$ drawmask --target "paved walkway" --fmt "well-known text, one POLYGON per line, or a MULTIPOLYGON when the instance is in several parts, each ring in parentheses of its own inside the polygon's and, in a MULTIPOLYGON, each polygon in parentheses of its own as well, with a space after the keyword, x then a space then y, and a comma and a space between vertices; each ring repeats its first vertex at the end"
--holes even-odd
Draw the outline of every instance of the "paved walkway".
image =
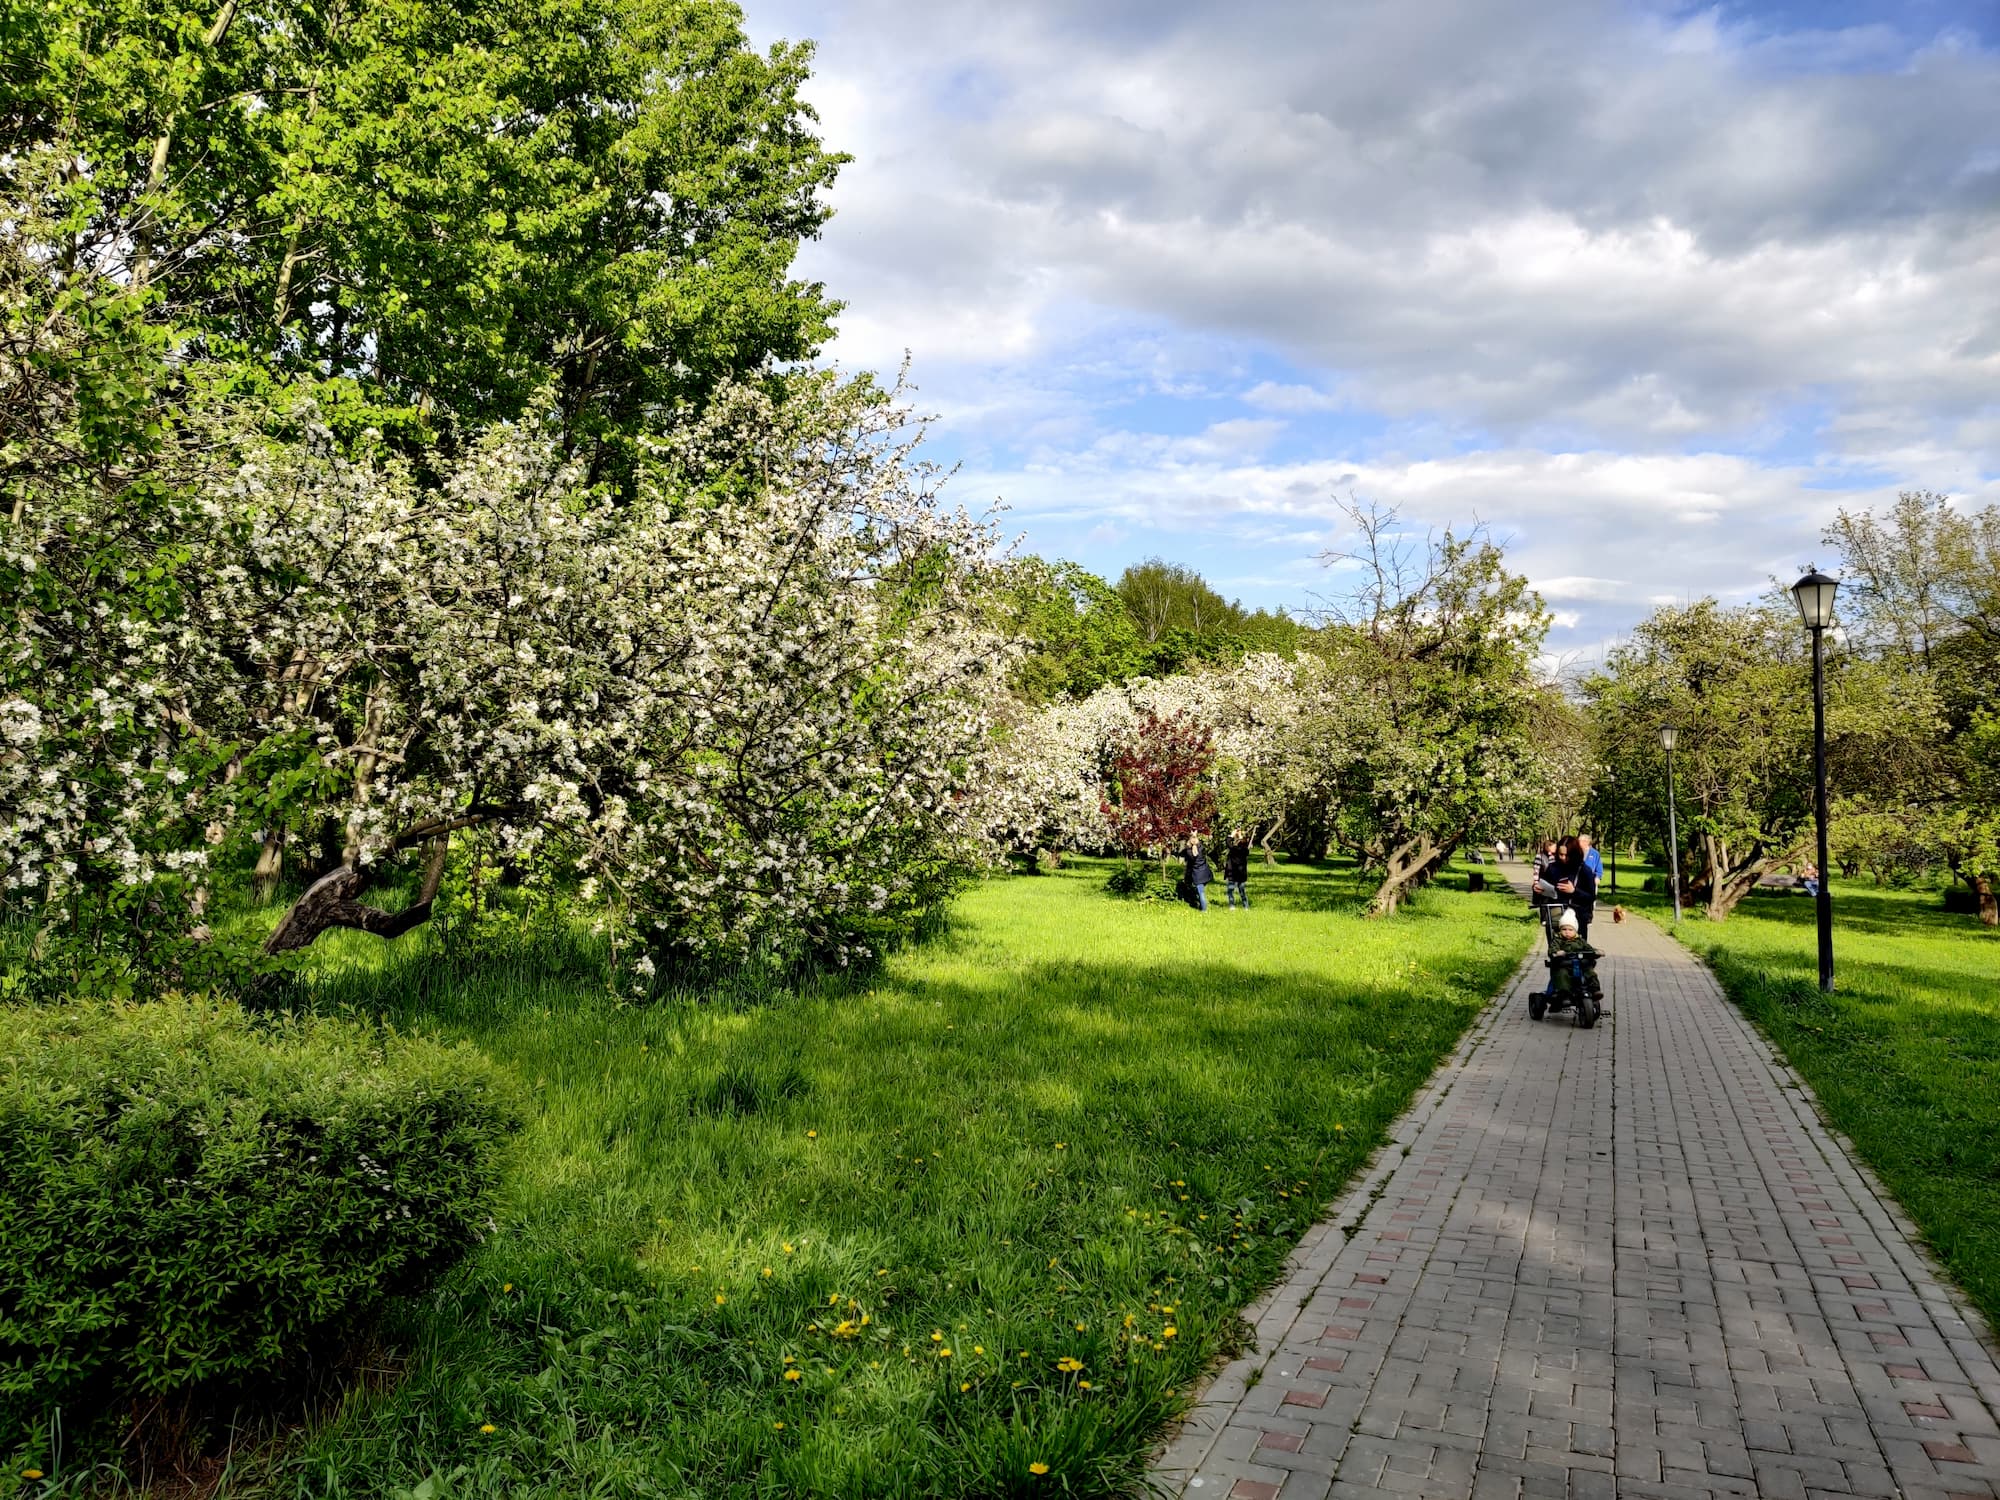
POLYGON ((1154 1470, 1159 1492, 1205 1500, 1318 1500, 1329 1495, 1709 1497, 2000 1496, 2000 1374, 1971 1314, 1912 1246, 1908 1227, 1815 1116, 1809 1097, 1684 949, 1642 918, 1613 926, 1607 909, 1591 936, 1604 951, 1609 1010, 1593 1032, 1527 1017, 1525 995, 1541 977, 1533 960, 1430 1083, 1370 1172, 1299 1245, 1284 1284, 1249 1310, 1259 1348, 1224 1369, 1154 1470))

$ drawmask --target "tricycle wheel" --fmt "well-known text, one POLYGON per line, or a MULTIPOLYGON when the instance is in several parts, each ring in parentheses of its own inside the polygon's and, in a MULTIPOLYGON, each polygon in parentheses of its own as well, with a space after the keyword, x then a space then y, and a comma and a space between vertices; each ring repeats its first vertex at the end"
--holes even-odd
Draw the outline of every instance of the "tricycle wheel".
POLYGON ((1597 997, 1586 992, 1578 999, 1576 1007, 1576 1025, 1583 1029, 1590 1029, 1595 1025, 1600 1013, 1600 1005, 1597 997))
POLYGON ((1529 1012, 1531 1020, 1538 1021, 1544 1016, 1547 1006, 1547 996, 1541 992, 1531 992, 1528 1001, 1529 1012))

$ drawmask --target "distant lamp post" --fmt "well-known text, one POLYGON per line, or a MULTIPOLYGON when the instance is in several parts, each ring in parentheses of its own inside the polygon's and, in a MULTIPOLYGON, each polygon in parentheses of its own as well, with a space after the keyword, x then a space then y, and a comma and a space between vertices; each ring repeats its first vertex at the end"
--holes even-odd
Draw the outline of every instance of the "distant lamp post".
POLYGON ((1677 743, 1678 731, 1676 726, 1664 725, 1659 729, 1659 740, 1666 755, 1669 790, 1669 831, 1670 877, 1674 909, 1674 921, 1677 926, 1682 917, 1681 886, 1678 870, 1678 843, 1673 766, 1673 754, 1677 743))
POLYGON ((1616 794, 1617 778, 1615 772, 1607 772, 1606 779, 1608 805, 1606 814, 1608 851, 1610 866, 1610 890, 1615 895, 1617 888, 1616 854, 1617 850, 1616 827, 1616 794))
POLYGON ((1820 990, 1830 993, 1834 987, 1831 899, 1830 895, 1823 655, 1824 631, 1832 624, 1838 580, 1811 569, 1790 590, 1812 639, 1814 726, 1814 779, 1817 856, 1816 907, 1820 990))

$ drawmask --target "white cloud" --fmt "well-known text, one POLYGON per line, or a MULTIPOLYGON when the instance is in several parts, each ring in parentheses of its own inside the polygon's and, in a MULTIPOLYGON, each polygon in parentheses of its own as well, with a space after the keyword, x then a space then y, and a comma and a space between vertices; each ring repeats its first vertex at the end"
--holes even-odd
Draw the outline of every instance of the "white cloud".
MULTIPOLYGON (((1431 523, 1486 518, 1594 629, 1645 594, 1741 593, 1812 555, 1831 510, 1915 484, 1987 496, 2000 469, 2000 58, 1963 34, 1911 35, 1908 8, 1863 27, 1781 27, 1729 9, 1575 0, 1502 8, 1476 0, 1245 1, 1226 8, 1186 0, 848 1, 831 5, 753 7, 753 25, 823 34, 814 98, 833 144, 857 154, 833 195, 839 213, 801 267, 850 303, 836 352, 849 362, 891 366, 907 347, 975 494, 1004 493, 1029 517, 1106 525, 1140 548, 1165 524, 1272 549, 1335 524, 1334 488, 1397 503, 1431 523)), ((1242 576, 1283 577, 1273 554, 1242 576)))

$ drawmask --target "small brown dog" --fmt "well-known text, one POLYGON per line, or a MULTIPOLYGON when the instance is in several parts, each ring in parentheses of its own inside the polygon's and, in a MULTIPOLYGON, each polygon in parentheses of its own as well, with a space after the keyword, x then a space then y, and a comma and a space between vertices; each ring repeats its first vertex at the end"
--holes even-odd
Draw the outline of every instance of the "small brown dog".
POLYGON ((1621 906, 1614 906, 1612 910, 1612 914, 1614 925, 1623 923, 1626 916, 1625 909, 1621 906))

